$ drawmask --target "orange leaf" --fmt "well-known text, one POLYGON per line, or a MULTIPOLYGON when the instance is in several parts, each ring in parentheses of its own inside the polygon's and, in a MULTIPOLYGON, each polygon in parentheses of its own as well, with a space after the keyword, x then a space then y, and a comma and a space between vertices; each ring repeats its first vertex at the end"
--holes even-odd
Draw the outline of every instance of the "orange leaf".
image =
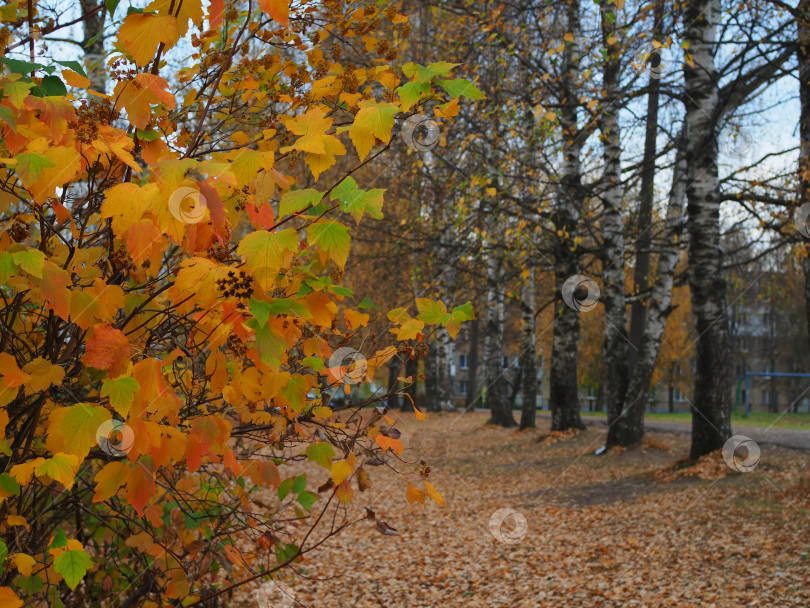
POLYGON ((131 13, 125 19, 119 30, 118 39, 124 46, 138 66, 143 67, 149 63, 156 53, 158 45, 162 43, 168 48, 176 43, 180 34, 177 20, 173 16, 131 13))
POLYGON ((43 277, 38 282, 43 295, 48 302, 55 313, 64 320, 68 320, 70 312, 70 292, 68 289, 72 284, 70 274, 49 260, 43 261, 43 277))
POLYGON ((127 493, 126 498, 128 503, 135 509, 139 516, 143 516, 143 509, 155 492, 155 481, 154 474, 142 461, 135 465, 129 474, 127 481, 127 493))
POLYGON ((268 14, 275 21, 286 27, 289 25, 289 5, 288 0, 259 0, 259 5, 262 11, 268 14))
POLYGON ((427 493, 430 497, 435 502, 441 506, 444 506, 445 504, 444 498, 442 496, 435 488, 430 482, 424 481, 424 483, 427 493))
POLYGON ((126 367, 130 359, 132 348, 125 334, 119 330, 108 325, 98 324, 93 326, 92 333, 86 344, 86 351, 81 360, 86 365, 99 369, 108 369, 113 376, 119 375, 126 367))
POLYGON ((424 504, 425 500, 425 494, 411 483, 409 482, 408 486, 406 490, 406 499, 409 504, 413 504, 417 502, 424 504))

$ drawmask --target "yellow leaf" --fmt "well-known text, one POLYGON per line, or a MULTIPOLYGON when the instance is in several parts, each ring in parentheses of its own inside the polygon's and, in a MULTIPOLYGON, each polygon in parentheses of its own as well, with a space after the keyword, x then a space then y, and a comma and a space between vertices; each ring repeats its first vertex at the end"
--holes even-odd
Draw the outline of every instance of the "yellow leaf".
POLYGON ((30 395, 36 392, 41 392, 46 390, 52 385, 60 385, 65 375, 65 371, 60 365, 56 365, 38 356, 23 367, 23 371, 31 375, 25 384, 25 391, 26 395, 30 395))
POLYGON ((105 501, 115 495, 123 484, 127 479, 130 469, 129 465, 125 462, 121 461, 115 461, 107 464, 95 475, 94 480, 96 483, 95 493, 91 502, 100 502, 105 501))
POLYGON ((344 460, 338 460, 332 462, 330 473, 333 481, 335 485, 339 485, 341 483, 352 474, 352 469, 348 462, 344 460))
POLYGON ((177 21, 174 17, 167 15, 160 15, 131 13, 125 19, 119 30, 118 39, 124 46, 138 66, 143 67, 147 65, 154 56, 160 43, 164 44, 166 49, 170 48, 176 43, 180 36, 180 29, 177 21))
POLYGON ((60 483, 68 490, 72 488, 76 474, 82 461, 74 454, 59 453, 53 457, 38 465, 35 470, 37 477, 47 477, 60 483))
POLYGON ((417 502, 424 504, 425 498, 425 494, 411 483, 409 481, 406 491, 406 499, 409 504, 413 504, 417 502))
POLYGON ((16 553, 11 556, 11 559, 16 569, 24 576, 30 576, 36 561, 32 556, 22 553, 16 553))
POLYGON ((70 86, 78 88, 87 88, 91 85, 91 81, 87 78, 70 69, 64 69, 61 73, 66 83, 70 86))
POLYGON ((262 11, 266 13, 275 21, 286 27, 289 25, 289 4, 288 0, 259 0, 259 5, 262 11))
POLYGON ((46 445, 53 453, 64 452, 75 456, 80 459, 84 459, 88 454, 90 449, 97 444, 97 433, 101 425, 112 418, 110 413, 103 407, 80 403, 73 406, 56 408, 49 414, 46 445))
POLYGON ((414 405, 413 408, 416 419, 422 421, 426 419, 426 415, 423 413, 414 405))
POLYGON ((25 485, 28 484, 33 476, 35 469, 41 464, 45 462, 45 458, 39 457, 27 462, 12 466, 9 472, 12 477, 21 485, 25 485))
POLYGON ((427 493, 430 497, 435 502, 441 506, 445 506, 445 502, 442 496, 435 488, 430 482, 424 481, 424 483, 427 493))
POLYGON ((29 526, 25 518, 25 517, 17 515, 9 515, 6 519, 6 525, 11 526, 21 526, 27 528, 28 530, 29 526))

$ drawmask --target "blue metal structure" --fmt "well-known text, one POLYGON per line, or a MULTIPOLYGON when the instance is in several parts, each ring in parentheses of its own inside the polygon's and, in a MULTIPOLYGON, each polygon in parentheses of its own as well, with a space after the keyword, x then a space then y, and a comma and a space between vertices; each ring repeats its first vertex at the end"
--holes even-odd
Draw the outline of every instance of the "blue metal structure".
POLYGON ((799 377, 810 378, 810 374, 804 373, 791 373, 769 372, 744 372, 745 386, 745 417, 748 417, 750 413, 750 401, 749 378, 751 376, 780 377, 799 377))

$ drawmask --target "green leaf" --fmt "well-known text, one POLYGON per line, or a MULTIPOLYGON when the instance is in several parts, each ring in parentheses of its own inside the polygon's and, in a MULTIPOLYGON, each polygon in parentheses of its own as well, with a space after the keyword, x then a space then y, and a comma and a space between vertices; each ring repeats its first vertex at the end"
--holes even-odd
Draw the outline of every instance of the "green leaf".
POLYGON ((358 304, 358 308, 362 308, 366 309, 371 308, 379 310, 381 310, 381 307, 373 303, 370 299, 366 297, 358 304))
POLYGON ((31 89, 31 94, 38 97, 55 96, 66 96, 68 92, 66 86, 58 76, 46 76, 42 78, 42 82, 31 89))
POLYGON ((317 495, 313 493, 308 491, 303 491, 298 496, 298 501, 305 510, 310 510, 314 504, 318 499, 317 495))
POLYGON ((280 216, 282 216, 296 213, 316 204, 321 201, 324 194, 314 189, 306 188, 308 189, 295 190, 287 192, 281 197, 279 209, 280 216))
POLYGON ((354 179, 348 176, 333 190, 331 199, 336 200, 340 200, 342 210, 353 215, 356 221, 359 221, 365 213, 376 219, 380 219, 383 217, 382 210, 384 189, 373 189, 368 191, 364 191, 358 188, 354 179))
POLYGON ((331 468, 331 463, 335 456, 335 453, 332 445, 326 442, 320 442, 310 445, 306 450, 308 460, 314 462, 328 470, 331 468))
POLYGON ((306 486, 307 480, 305 475, 298 475, 293 482, 292 491, 297 494, 305 490, 306 486))
POLYGON ((71 590, 75 589, 87 571, 92 565, 92 561, 85 551, 83 550, 69 550, 58 555, 54 561, 54 568, 58 573, 62 575, 71 590))
POLYGON ((420 82, 410 81, 396 89, 399 98, 402 106, 403 111, 407 111, 421 100, 423 96, 427 96, 431 90, 430 82, 420 82))
POLYGON ((284 500, 291 490, 294 479, 293 478, 289 478, 282 481, 277 491, 278 492, 279 500, 282 501, 284 500))
POLYGON ((8 549, 6 543, 0 539, 0 572, 2 572, 2 565, 6 558, 8 554, 8 549))
POLYGON ((249 310, 258 323, 260 328, 265 326, 269 318, 271 312, 271 308, 269 303, 251 298, 248 303, 249 310))
POLYGON ((262 362, 269 367, 277 369, 280 363, 281 357, 285 351, 286 347, 286 341, 272 330, 270 326, 260 326, 256 318, 247 320, 245 325, 255 330, 256 334, 256 343, 260 358, 262 362))
POLYGON ((318 357, 307 357, 302 359, 302 363, 311 369, 316 372, 321 372, 325 367, 323 360, 318 357))
POLYGON ((24 75, 28 75, 35 70, 43 68, 44 66, 38 63, 36 63, 8 58, 2 57, 0 61, 8 67, 11 73, 14 73, 24 75))
POLYGON ((45 256, 42 251, 35 249, 29 249, 25 251, 16 252, 12 254, 14 263, 33 276, 37 278, 42 278, 45 256))
POLYGON ((60 529, 55 534, 53 541, 48 548, 49 550, 58 548, 67 547, 67 537, 65 532, 60 529))
POLYGON ((9 494, 14 495, 19 495, 21 490, 19 483, 12 477, 7 473, 2 473, 0 476, 0 489, 9 494))
POLYGON ((105 0, 104 3, 110 16, 113 17, 116 9, 120 1, 121 0, 105 0))
POLYGON ((308 308, 301 303, 294 299, 286 298, 273 300, 269 305, 270 312, 277 315, 282 314, 293 314, 303 318, 310 318, 311 314, 308 308))
POLYGON ((472 83, 465 79, 453 79, 451 80, 440 80, 439 85, 443 87, 452 98, 456 98, 462 96, 472 100, 477 100, 484 99, 484 94, 472 83))
POLYGON ((73 60, 66 61, 56 61, 58 64, 68 68, 76 72, 85 77, 87 77, 86 73, 80 62, 73 60))
POLYGON ((473 320, 475 317, 473 308, 472 303, 469 301, 464 304, 453 308, 452 313, 453 316, 456 320, 461 321, 473 320))
POLYGON ((334 221, 322 221, 311 224, 307 230, 307 234, 308 240, 311 245, 316 245, 337 263, 342 268, 344 267, 349 253, 350 239, 348 228, 344 225, 334 221))
POLYGON ((14 261, 12 254, 7 252, 0 252, 0 284, 5 284, 11 276, 17 273, 18 268, 14 261))
POLYGON ((22 153, 15 156, 17 161, 16 170, 23 180, 24 185, 29 185, 37 181, 41 176, 43 168, 55 167, 54 162, 48 157, 39 153, 22 153))
POLYGON ((462 64, 454 63, 449 63, 444 61, 432 63, 427 66, 427 69, 431 71, 437 75, 444 76, 448 75, 452 70, 452 69, 462 64))
POLYGON ((103 382, 100 394, 103 397, 108 397, 113 408, 125 419, 128 414, 131 406, 134 400, 134 396, 141 390, 141 386, 136 379, 127 376, 106 380, 103 382))
POLYGON ((298 555, 300 551, 299 547, 291 543, 289 543, 277 549, 276 555, 279 563, 286 563, 291 561, 298 555))

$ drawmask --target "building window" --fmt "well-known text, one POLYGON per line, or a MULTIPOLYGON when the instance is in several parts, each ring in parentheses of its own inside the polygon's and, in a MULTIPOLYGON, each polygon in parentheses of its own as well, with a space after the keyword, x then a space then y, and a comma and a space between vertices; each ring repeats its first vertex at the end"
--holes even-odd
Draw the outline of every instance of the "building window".
POLYGON ((769 392, 767 391, 762 391, 762 403, 766 405, 770 403, 769 396, 769 392))
POLYGON ((458 394, 461 395, 466 395, 467 393, 467 382, 465 381, 459 381, 458 384, 458 394))
POLYGON ((459 369, 468 369, 468 356, 465 354, 460 354, 459 357, 459 369))

